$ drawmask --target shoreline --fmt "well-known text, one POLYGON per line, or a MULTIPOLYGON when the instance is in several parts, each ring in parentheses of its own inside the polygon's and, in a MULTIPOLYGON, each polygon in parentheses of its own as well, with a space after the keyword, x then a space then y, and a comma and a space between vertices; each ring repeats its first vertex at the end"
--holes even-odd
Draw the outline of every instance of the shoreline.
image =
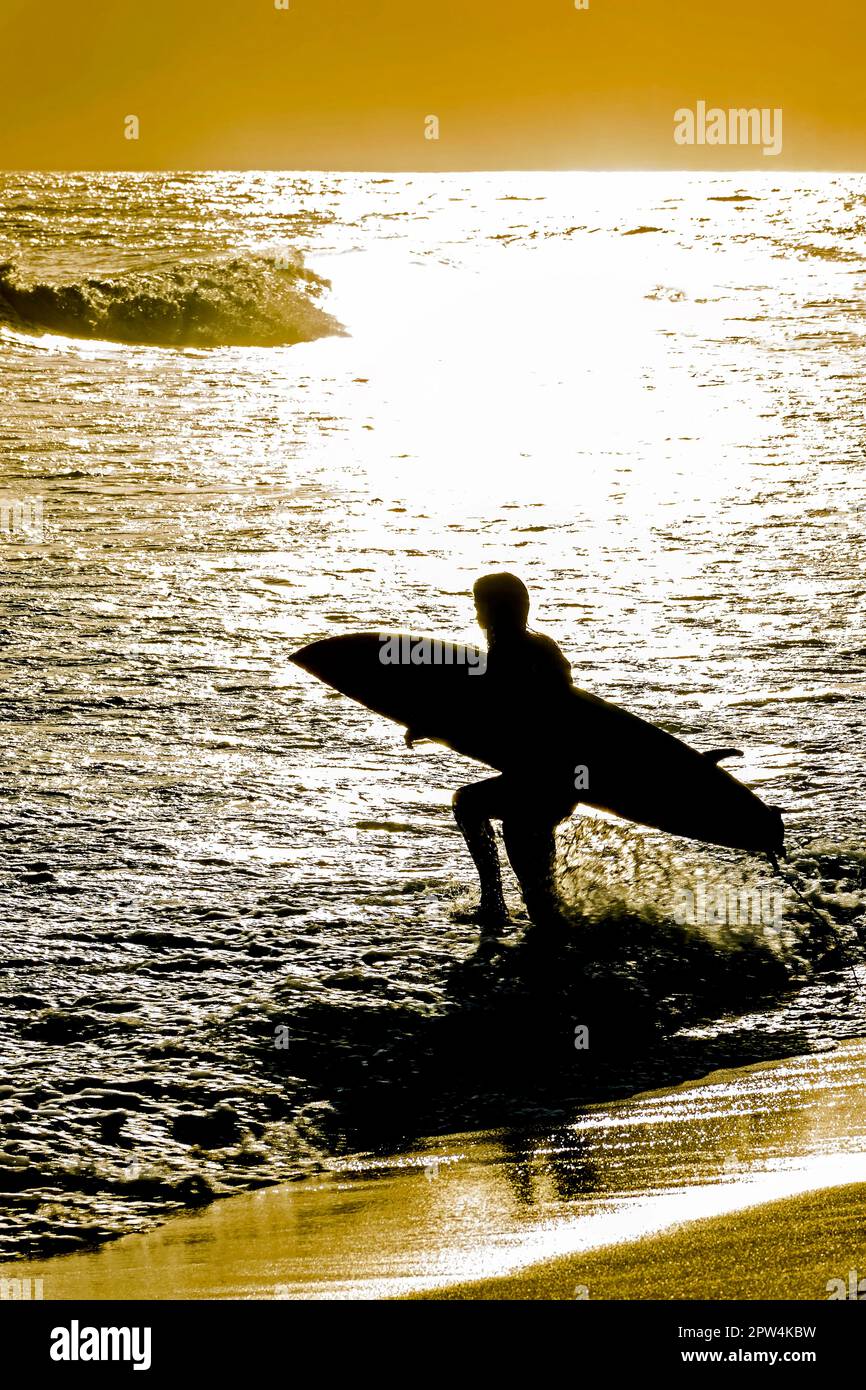
POLYGON ((859 1280, 863 1280, 859 1299, 866 1299, 866 1183, 817 1190, 720 1217, 702 1219, 681 1228, 638 1241, 550 1261, 496 1279, 473 1282, 406 1296, 414 1300, 646 1300, 687 1301, 768 1300, 815 1301, 851 1298, 859 1280))
POLYGON ((507 1131, 449 1136, 407 1153, 348 1161, 335 1173, 230 1198, 173 1219, 148 1234, 125 1236, 97 1251, 0 1264, 0 1280, 41 1279, 45 1299, 228 1299, 574 1298, 577 1285, 602 1298, 827 1297, 826 1282, 866 1266, 866 1174, 866 1040, 857 1040, 823 1053, 713 1073, 699 1081, 585 1108, 565 1130, 533 1136, 507 1131))

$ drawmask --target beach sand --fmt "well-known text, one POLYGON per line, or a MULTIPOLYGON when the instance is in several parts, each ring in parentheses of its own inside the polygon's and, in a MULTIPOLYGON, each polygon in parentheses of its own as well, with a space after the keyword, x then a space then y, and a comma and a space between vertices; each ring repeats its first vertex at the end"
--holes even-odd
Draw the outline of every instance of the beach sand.
POLYGON ((851 1288, 850 1271, 855 1270, 864 1281, 861 1297, 866 1300, 866 1184, 825 1189, 720 1218, 701 1220, 668 1234, 548 1262, 500 1278, 455 1286, 413 1297, 445 1299, 476 1299, 729 1300, 822 1300, 839 1290, 827 1287, 832 1279, 842 1280, 846 1291, 851 1288))
POLYGON ((346 1164, 333 1174, 239 1196, 169 1221, 152 1233, 125 1237, 97 1252, 0 1265, 0 1279, 41 1279, 45 1299, 170 1299, 181 1298, 376 1299, 420 1296, 454 1298, 635 1299, 828 1298, 827 1282, 866 1269, 866 1043, 856 1040, 824 1053, 741 1069, 584 1110, 571 1127, 543 1136, 502 1132, 440 1138, 423 1150, 346 1164))

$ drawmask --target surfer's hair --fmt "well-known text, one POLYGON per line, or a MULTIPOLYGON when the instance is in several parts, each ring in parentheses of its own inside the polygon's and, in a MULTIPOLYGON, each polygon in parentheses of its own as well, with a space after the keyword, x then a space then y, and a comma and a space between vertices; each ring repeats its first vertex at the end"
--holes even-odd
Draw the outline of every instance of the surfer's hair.
POLYGON ((527 588, 517 576, 508 572, 503 572, 483 576, 478 579, 472 588, 476 602, 494 615, 505 615, 525 623, 529 616, 530 600, 527 588))

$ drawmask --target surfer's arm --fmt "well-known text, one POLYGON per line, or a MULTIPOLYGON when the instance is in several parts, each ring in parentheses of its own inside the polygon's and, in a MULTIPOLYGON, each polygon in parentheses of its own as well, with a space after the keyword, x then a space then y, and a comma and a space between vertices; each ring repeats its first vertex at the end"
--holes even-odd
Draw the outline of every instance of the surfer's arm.
POLYGON ((426 742, 432 741, 428 737, 418 730, 410 727, 406 730, 404 741, 407 747, 411 749, 415 743, 426 742))
POLYGON ((540 634, 534 634, 533 657, 531 665, 531 675, 536 684, 552 690, 560 689, 567 690, 572 688, 573 681, 571 664, 556 643, 551 639, 540 634))

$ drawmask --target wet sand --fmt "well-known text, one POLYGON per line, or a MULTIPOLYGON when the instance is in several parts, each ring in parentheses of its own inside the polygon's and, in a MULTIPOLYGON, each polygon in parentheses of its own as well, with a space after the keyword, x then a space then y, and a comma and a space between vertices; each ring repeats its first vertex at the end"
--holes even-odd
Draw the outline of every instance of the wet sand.
POLYGON ((850 1271, 866 1277, 866 1185, 859 1184, 814 1192, 725 1217, 703 1220, 671 1233, 586 1254, 559 1259, 497 1279, 468 1283, 413 1297, 442 1299, 577 1300, 820 1300, 849 1293, 852 1286, 850 1271), (830 1283, 841 1279, 843 1290, 830 1283))
POLYGON ((340 1172, 226 1200, 142 1236, 127 1236, 97 1252, 0 1266, 2 1278, 42 1278, 45 1299, 291 1298, 362 1299, 412 1296, 574 1298, 578 1285, 597 1298, 825 1298, 827 1281, 866 1267, 866 1089, 866 1043, 857 1040, 822 1054, 713 1074, 700 1081, 586 1109, 572 1126, 545 1136, 502 1132, 449 1137, 407 1154, 347 1164, 340 1172))

